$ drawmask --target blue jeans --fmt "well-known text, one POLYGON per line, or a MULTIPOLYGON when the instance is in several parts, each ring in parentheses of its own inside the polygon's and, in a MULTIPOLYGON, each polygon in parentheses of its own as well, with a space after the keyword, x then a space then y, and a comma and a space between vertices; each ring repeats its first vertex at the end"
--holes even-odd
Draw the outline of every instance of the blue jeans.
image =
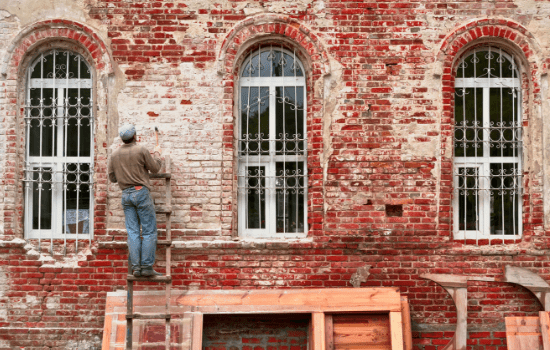
POLYGON ((144 185, 139 191, 132 187, 122 190, 122 204, 125 215, 125 222, 128 236, 129 258, 132 269, 134 271, 152 267, 155 261, 155 256, 157 240, 157 231, 156 216, 153 201, 149 191, 144 185), (143 241, 140 237, 140 224, 142 230, 141 234, 143 241))

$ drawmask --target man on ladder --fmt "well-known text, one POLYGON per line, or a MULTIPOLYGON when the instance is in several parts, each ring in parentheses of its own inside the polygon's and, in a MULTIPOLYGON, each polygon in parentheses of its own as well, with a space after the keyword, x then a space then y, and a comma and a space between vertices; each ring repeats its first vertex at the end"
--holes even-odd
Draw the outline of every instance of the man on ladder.
POLYGON ((157 241, 157 228, 154 204, 150 194, 150 186, 148 172, 157 173, 161 167, 161 149, 158 143, 154 149, 154 159, 146 148, 136 143, 136 130, 133 124, 124 124, 119 130, 120 137, 124 143, 121 147, 114 151, 108 163, 108 172, 110 181, 118 184, 122 191, 122 203, 125 215, 125 223, 128 236, 127 240, 128 244, 130 261, 133 277, 145 277, 163 275, 153 270, 157 241), (143 241, 140 236, 140 225, 142 229, 141 234, 143 241))

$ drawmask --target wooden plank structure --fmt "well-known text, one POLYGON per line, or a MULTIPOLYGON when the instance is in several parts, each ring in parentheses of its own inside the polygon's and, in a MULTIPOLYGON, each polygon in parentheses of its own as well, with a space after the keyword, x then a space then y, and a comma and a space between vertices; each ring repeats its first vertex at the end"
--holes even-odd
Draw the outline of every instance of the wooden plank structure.
POLYGON ((549 312, 545 311, 539 312, 539 317, 505 317, 506 329, 507 346, 509 350, 550 350, 550 317, 549 312))
MULTIPOLYGON (((442 350, 465 350, 467 338, 467 287, 468 281, 503 282, 518 284, 528 289, 537 297, 544 307, 545 311, 550 311, 550 285, 542 278, 536 274, 524 268, 508 265, 504 267, 504 276, 499 278, 476 275, 425 274, 420 275, 420 277, 434 281, 443 287, 451 296, 455 304, 457 311, 457 322, 455 334, 451 340, 442 350)), ((510 340, 512 344, 520 339, 524 339, 529 344, 530 335, 521 334, 516 337, 512 336, 510 340)), ((510 327, 514 327, 512 318, 510 320, 510 327)), ((512 330, 510 334, 516 334, 512 330)), ((550 350, 550 346, 544 349, 550 350)), ((520 347, 517 349, 524 349, 520 347)))
MULTIPOLYGON (((335 288, 333 289, 235 290, 224 290, 172 291, 171 304, 171 319, 175 326, 180 327, 176 333, 179 339, 172 339, 171 347, 186 350, 202 350, 203 315, 230 314, 311 314, 308 338, 311 350, 369 349, 412 350, 412 342, 408 303, 407 299, 401 296, 397 288, 335 288)), ((124 342, 121 336, 124 323, 118 321, 121 312, 127 306, 123 292, 108 293, 103 343, 103 349, 121 350, 124 342)), ((157 292, 134 292, 136 311, 153 312, 162 308, 162 296, 157 292)), ((139 344, 140 336, 135 333, 135 338, 139 344)), ((134 343, 135 349, 142 345, 134 343)))
POLYGON ((539 317, 505 317, 507 346, 509 350, 543 350, 541 338, 540 324, 539 317))

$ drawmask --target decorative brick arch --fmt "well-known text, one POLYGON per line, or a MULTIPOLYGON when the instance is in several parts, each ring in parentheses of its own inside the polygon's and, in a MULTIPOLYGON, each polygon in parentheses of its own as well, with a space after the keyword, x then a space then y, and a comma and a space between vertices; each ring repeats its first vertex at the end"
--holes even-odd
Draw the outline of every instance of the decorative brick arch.
MULTIPOLYGON (((93 67, 96 82, 94 100, 96 105, 95 116, 95 150, 94 173, 96 177, 95 186, 101 186, 107 183, 104 176, 98 175, 105 171, 106 150, 102 146, 105 141, 106 135, 103 131, 107 129, 107 122, 109 111, 107 100, 109 86, 98 84, 102 77, 114 75, 112 59, 104 42, 94 30, 80 23, 63 19, 54 19, 31 24, 24 28, 14 37, 0 66, 0 80, 13 82, 6 85, 6 92, 10 97, 9 103, 0 114, 4 119, 9 142, 6 143, 5 156, 0 158, 6 185, 0 191, 0 195, 9 200, 15 206, 5 206, 0 209, 0 222, 3 221, 5 238, 23 237, 23 215, 24 209, 22 180, 25 149, 25 135, 22 116, 25 97, 25 83, 26 69, 38 53, 59 47, 70 50, 82 55, 93 67)), ((95 235, 103 234, 103 222, 106 218, 101 214, 94 217, 95 235)), ((106 196, 105 191, 96 191, 95 196, 96 210, 103 208, 106 196)))
POLYGON ((109 74, 113 74, 112 60, 105 44, 97 34, 90 28, 80 23, 63 19, 55 19, 35 23, 26 27, 16 36, 7 50, 7 54, 2 63, 0 73, 8 79, 17 79, 18 68, 20 64, 29 50, 45 41, 51 39, 72 41, 78 43, 87 50, 94 63, 95 69, 99 72, 103 72, 109 74))
MULTIPOLYGON (((453 155, 452 141, 454 136, 454 91, 455 77, 454 72, 460 59, 472 48, 478 46, 501 46, 518 58, 518 63, 521 67, 520 72, 523 92, 523 125, 524 129, 529 126, 530 120, 537 114, 530 108, 541 104, 540 83, 540 74, 546 71, 547 64, 542 55, 543 51, 533 36, 525 27, 514 21, 503 19, 478 19, 457 28, 445 37, 442 42, 436 60, 440 70, 436 74, 441 76, 442 105, 441 128, 441 171, 441 191, 439 217, 440 231, 442 235, 449 236, 453 239, 452 220, 452 208, 451 201, 453 187, 452 183, 453 155)), ((527 219, 532 217, 532 213, 543 210, 542 203, 524 207, 523 216, 523 236, 532 234, 534 226, 527 223, 527 219)), ((530 189, 540 185, 533 179, 529 178, 527 172, 523 172, 529 181, 523 181, 524 201, 531 196, 530 189)), ((479 244, 489 244, 487 240, 480 240, 479 244)), ((511 244, 517 240, 504 241, 511 244)), ((498 244, 498 240, 492 240, 493 244, 498 244)), ((466 239, 465 243, 473 243, 466 239)))
POLYGON ((319 70, 319 74, 326 74, 330 73, 330 67, 327 53, 322 44, 317 36, 299 22, 287 16, 272 14, 261 14, 242 21, 236 24, 227 35, 222 44, 218 56, 219 65, 218 70, 220 74, 234 73, 236 59, 239 55, 244 44, 248 42, 260 39, 263 37, 267 40, 275 36, 285 37, 291 40, 305 51, 313 63, 311 66, 312 70, 319 70))
MULTIPOLYGON (((314 93, 314 84, 330 73, 329 57, 319 38, 306 27, 299 22, 287 16, 272 14, 260 14, 237 23, 223 41, 218 54, 218 72, 222 77, 222 85, 224 89, 224 96, 222 101, 223 133, 223 145, 224 159, 222 171, 224 175, 223 186, 225 192, 223 196, 227 198, 223 216, 226 220, 227 227, 222 234, 237 237, 237 169, 235 151, 236 144, 235 139, 237 116, 235 101, 238 85, 239 64, 243 61, 251 50, 261 44, 273 42, 283 42, 287 48, 295 48, 298 56, 301 60, 306 70, 307 112, 307 132, 308 140, 313 140, 322 137, 322 124, 323 100, 322 93, 314 93)), ((323 142, 308 142, 308 154, 307 165, 309 177, 308 182, 308 237, 321 236, 323 221, 323 205, 319 200, 323 197, 322 184, 318 180, 322 177, 323 171, 320 161, 323 150, 323 142)))

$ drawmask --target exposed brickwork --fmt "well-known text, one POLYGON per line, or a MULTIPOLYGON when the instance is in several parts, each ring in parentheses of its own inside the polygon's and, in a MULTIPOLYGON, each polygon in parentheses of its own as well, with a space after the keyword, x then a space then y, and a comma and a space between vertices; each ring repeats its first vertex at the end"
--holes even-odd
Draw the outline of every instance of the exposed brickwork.
POLYGON ((285 315, 271 315, 249 316, 238 315, 232 316, 223 315, 225 316, 206 316, 204 323, 204 328, 203 349, 209 350, 306 350, 308 342, 308 318, 303 318, 295 320, 285 315))
MULTIPOLYGON (((178 241, 172 253, 174 288, 185 289, 352 287, 350 279, 359 267, 370 266, 368 278, 361 286, 397 286, 410 300, 415 350, 441 350, 453 336, 457 314, 452 299, 439 285, 419 277, 423 273, 480 275, 499 278, 507 264, 527 268, 550 282, 548 210, 548 151, 550 127, 542 121, 550 107, 547 90, 549 9, 545 2, 520 1, 458 2, 299 0, 277 1, 94 1, 78 6, 81 12, 62 11, 67 5, 60 0, 56 9, 32 7, 30 0, 15 0, 17 7, 0 10, 0 166, 0 226, 0 349, 92 349, 100 344, 106 293, 124 288, 127 265, 126 247, 107 247, 106 242, 124 242, 126 237, 118 187, 107 181, 106 166, 109 152, 121 142, 115 138, 118 125, 126 121, 137 123, 140 142, 153 147, 153 125, 159 125, 161 146, 171 155, 173 178, 173 237, 178 241), (94 239, 68 242, 66 257, 63 240, 55 240, 50 254, 50 240, 23 242, 23 187, 21 179, 25 152, 25 132, 21 114, 25 101, 25 71, 36 52, 61 45, 81 53, 94 67, 96 103, 95 128, 94 239), (307 69, 308 201, 308 238, 300 241, 238 241, 235 130, 238 118, 235 106, 241 64, 252 49, 274 43, 295 51, 307 69), (524 156, 523 237, 513 240, 456 241, 452 234, 454 75, 457 63, 469 49, 489 44, 501 47, 518 58, 523 86, 524 156)), ((470 282, 468 289, 468 350, 506 350, 504 316, 535 315, 543 308, 530 292, 519 286, 496 282, 470 282)), ((154 183, 154 197, 162 201, 161 182, 154 183)), ((163 287, 141 282, 136 290, 151 290, 163 287)), ((164 255, 158 250, 159 270, 164 270, 164 255)))

